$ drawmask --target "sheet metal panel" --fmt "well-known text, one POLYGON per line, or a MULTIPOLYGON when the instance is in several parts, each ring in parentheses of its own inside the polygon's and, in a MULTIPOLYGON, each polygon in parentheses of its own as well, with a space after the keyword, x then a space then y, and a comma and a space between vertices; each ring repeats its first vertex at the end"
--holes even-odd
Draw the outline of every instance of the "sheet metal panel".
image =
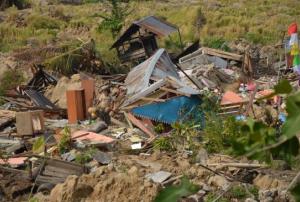
POLYGON ((145 61, 134 68, 132 70, 128 75, 126 79, 125 80, 125 84, 127 88, 127 94, 130 95, 135 94, 147 88, 149 85, 150 79, 152 75, 158 79, 162 79, 168 76, 171 76, 176 78, 179 79, 179 76, 176 70, 175 66, 170 59, 167 53, 164 49, 159 49, 155 54, 145 61))
POLYGON ((167 36, 174 32, 178 31, 178 29, 176 26, 169 24, 171 23, 164 22, 158 18, 154 16, 149 16, 145 18, 133 23, 152 32, 160 36, 167 36))

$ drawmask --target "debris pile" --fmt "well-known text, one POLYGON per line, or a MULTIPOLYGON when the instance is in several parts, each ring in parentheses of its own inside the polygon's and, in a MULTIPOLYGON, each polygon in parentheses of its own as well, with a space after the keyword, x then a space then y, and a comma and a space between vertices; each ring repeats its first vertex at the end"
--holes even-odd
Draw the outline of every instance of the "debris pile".
MULTIPOLYGON (((254 198, 287 201, 289 196, 284 190, 295 175, 294 171, 284 172, 284 175, 270 175, 268 166, 248 159, 234 159, 226 155, 208 154, 205 149, 197 147, 191 149, 186 146, 186 142, 197 144, 203 141, 199 135, 206 126, 206 117, 200 105, 212 94, 217 97, 218 117, 225 117, 229 116, 242 121, 249 117, 266 121, 270 116, 275 120, 280 119, 284 122, 286 112, 280 96, 274 96, 272 89, 279 79, 285 77, 293 80, 295 85, 295 74, 282 69, 281 61, 277 61, 274 55, 264 54, 273 51, 275 47, 266 47, 256 52, 242 43, 229 45, 236 53, 209 48, 194 44, 179 55, 178 65, 164 48, 158 48, 155 37, 159 35, 167 35, 179 29, 154 17, 150 16, 133 24, 112 47, 116 48, 123 62, 133 61, 140 63, 127 74, 104 75, 97 68, 103 65, 98 63, 95 56, 93 40, 66 54, 84 54, 84 63, 71 65, 71 75, 63 75, 64 71, 56 68, 50 70, 41 63, 42 59, 33 60, 29 50, 18 53, 15 57, 34 61, 31 78, 23 85, 13 86, 1 95, 0 120, 0 197, 10 201, 26 200, 33 196, 43 201, 153 201, 159 192, 170 185, 178 185, 185 174, 193 183, 200 186, 198 192, 188 197, 188 201, 204 201, 213 192, 225 195, 233 186, 256 186, 261 189, 257 198, 250 192, 246 194, 251 202, 254 198), (174 136, 177 131, 179 137, 187 139, 185 143, 175 139, 182 149, 172 152, 156 152, 155 147, 173 148, 172 143, 164 142, 164 138, 174 136), (273 69, 277 74, 259 75, 261 60, 268 60, 267 66, 274 65, 273 69), (184 123, 195 123, 186 130, 177 125, 184 123), (131 37, 136 33, 145 34, 139 39, 131 37), (195 129, 197 137, 192 136, 189 129, 195 129), (124 43, 130 42, 128 50, 124 50, 124 43), (147 46, 140 46, 138 40, 142 40, 147 46), (279 67, 275 66, 275 62, 280 62, 279 67), (144 54, 136 55, 140 50, 144 54), (147 33, 140 33, 140 28, 147 33), (261 97, 267 97, 263 102, 261 97), (270 110, 268 114, 263 110, 270 110)), ((66 55, 54 55, 50 62, 58 64, 55 60, 66 55)))

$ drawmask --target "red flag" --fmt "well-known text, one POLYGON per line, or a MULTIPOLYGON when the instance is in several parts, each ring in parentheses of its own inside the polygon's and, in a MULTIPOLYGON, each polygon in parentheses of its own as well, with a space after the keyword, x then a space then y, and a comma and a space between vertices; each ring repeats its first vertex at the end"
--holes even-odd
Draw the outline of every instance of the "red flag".
POLYGON ((295 22, 291 24, 288 28, 288 34, 289 36, 293 34, 293 33, 297 33, 297 22, 296 24, 295 22))

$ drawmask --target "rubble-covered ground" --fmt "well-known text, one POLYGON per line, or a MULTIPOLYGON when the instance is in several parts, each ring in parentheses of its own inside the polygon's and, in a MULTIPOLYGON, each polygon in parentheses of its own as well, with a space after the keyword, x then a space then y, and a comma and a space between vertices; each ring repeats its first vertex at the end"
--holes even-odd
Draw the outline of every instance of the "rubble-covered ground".
POLYGON ((286 34, 288 27, 299 15, 300 4, 296 0, 250 1, 206 0, 196 1, 121 1, 111 5, 110 1, 82 0, 79 5, 70 0, 61 1, 55 0, 20 1, 25 8, 18 9, 7 1, 0 4, 0 201, 60 202, 125 201, 163 202, 180 201, 187 202, 214 201, 277 202, 299 201, 299 170, 300 166, 299 121, 299 76, 292 70, 286 34), (122 64, 112 44, 133 22, 149 15, 155 15, 179 27, 181 35, 172 35, 168 37, 157 37, 158 47, 151 57, 122 64), (179 58, 178 54, 199 38, 199 48, 179 58), (125 16, 117 26, 121 26, 116 36, 110 31, 110 26, 115 26, 121 14, 125 16), (117 16, 109 26, 103 28, 101 23, 111 15, 117 16), (119 9, 120 13, 113 13, 111 9, 119 9))

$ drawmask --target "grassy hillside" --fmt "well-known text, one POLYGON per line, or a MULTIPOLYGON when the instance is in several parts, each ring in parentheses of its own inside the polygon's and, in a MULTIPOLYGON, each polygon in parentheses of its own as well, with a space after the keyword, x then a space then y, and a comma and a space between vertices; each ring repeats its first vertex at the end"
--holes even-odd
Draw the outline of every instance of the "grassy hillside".
MULTIPOLYGON (((132 1, 127 5, 131 13, 126 19, 125 28, 134 20, 147 15, 156 15, 164 18, 179 27, 181 31, 183 40, 185 44, 199 37, 203 43, 211 43, 216 40, 227 41, 235 40, 243 38, 253 43, 268 44, 275 43, 281 39, 289 24, 294 21, 299 21, 300 13, 300 5, 297 0, 287 0, 283 1, 277 0, 226 0, 212 1, 208 0, 192 1, 182 0, 160 1, 132 1)), ((99 32, 97 28, 102 19, 98 15, 109 12, 109 8, 102 3, 87 3, 79 6, 58 4, 50 5, 42 5, 38 1, 34 1, 32 8, 20 11, 15 8, 10 8, 0 15, 0 18, 4 20, 0 25, 0 52, 9 52, 28 45, 35 46, 39 46, 50 43, 63 43, 75 40, 84 41, 91 37, 95 39, 97 48, 103 56, 104 60, 111 61, 115 61, 115 54, 109 48, 114 40, 108 31, 99 32)), ((176 50, 176 44, 178 44, 178 38, 175 34, 171 39, 167 38, 160 40, 161 45, 176 50), (170 40, 176 43, 171 45, 170 40)))

